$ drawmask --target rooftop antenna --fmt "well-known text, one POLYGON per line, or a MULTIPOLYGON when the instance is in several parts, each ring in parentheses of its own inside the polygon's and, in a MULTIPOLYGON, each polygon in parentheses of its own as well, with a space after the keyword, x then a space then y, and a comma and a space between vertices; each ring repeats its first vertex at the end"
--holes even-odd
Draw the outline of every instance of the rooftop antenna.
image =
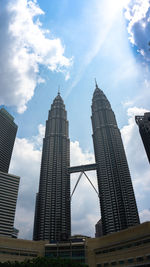
POLYGON ((60 84, 58 87, 58 95, 60 95, 60 84))
POLYGON ((95 77, 95 85, 97 89, 98 87, 97 82, 95 77))

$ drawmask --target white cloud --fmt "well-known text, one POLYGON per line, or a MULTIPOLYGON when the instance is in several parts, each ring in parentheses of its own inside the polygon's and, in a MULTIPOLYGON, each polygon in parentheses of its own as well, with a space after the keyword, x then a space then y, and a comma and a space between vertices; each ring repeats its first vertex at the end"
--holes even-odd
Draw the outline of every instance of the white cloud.
POLYGON ((33 136, 31 139, 21 138, 16 138, 11 163, 10 170, 9 172, 17 175, 21 177, 20 182, 18 199, 16 212, 15 225, 20 231, 19 235, 21 238, 30 239, 32 238, 33 230, 33 225, 35 206, 35 202, 36 194, 38 191, 39 179, 40 173, 41 157, 42 143, 45 132, 45 126, 41 124, 38 127, 38 132, 37 136, 33 136))
POLYGON ((17 203, 16 216, 15 225, 20 231, 20 236, 27 239, 32 237, 32 231, 34 214, 34 210, 36 193, 38 189, 39 177, 40 167, 41 151, 34 148, 34 144, 28 140, 24 138, 16 138, 13 154, 11 162, 10 172, 17 175, 21 177, 20 182, 18 199, 17 203))
MULTIPOLYGON (((125 125, 121 130, 122 135, 124 143, 126 149, 129 148, 130 144, 133 140, 134 130, 137 130, 137 126, 135 122, 135 116, 138 115, 142 115, 146 112, 148 112, 148 110, 142 108, 132 107, 133 108, 128 108, 127 112, 128 118, 129 116, 128 121, 128 125, 125 125)), ((137 142, 137 139, 136 140, 137 142)))
POLYGON ((88 152, 88 151, 83 152, 80 146, 78 141, 74 141, 76 142, 71 142, 70 146, 71 154, 71 166, 75 165, 78 166, 78 165, 94 163, 95 161, 94 156, 93 154, 88 152))
POLYGON ((150 209, 144 209, 146 210, 142 210, 140 213, 140 216, 141 222, 150 221, 150 209))
MULTIPOLYGON (((1 38, 0 47, 0 55, 1 59, 0 64, 1 96, 0 104, 16 106, 19 113, 25 112, 27 102, 31 99, 34 94, 34 90, 38 82, 45 81, 40 77, 38 76, 39 64, 42 64, 52 71, 65 72, 72 62, 64 56, 64 48, 59 38, 53 38, 48 30, 43 29, 38 17, 45 14, 38 5, 37 1, 21 0, 9 0, 5 1, 3 0, 1 4, 0 19, 0 34, 1 38)), ((70 76, 67 72, 67 78, 70 76)))
POLYGON ((125 16, 128 21, 129 21, 128 26, 128 31, 130 36, 130 40, 132 44, 136 45, 138 50, 143 57, 148 60, 150 59, 150 52, 149 50, 150 46, 148 45, 150 41, 149 37, 150 23, 150 4, 149 0, 132 0, 126 5, 125 10, 125 16))
POLYGON ((37 136, 33 136, 31 139, 32 145, 33 143, 34 148, 41 150, 42 148, 43 140, 45 132, 45 126, 41 124, 39 124, 38 127, 38 134, 37 136))

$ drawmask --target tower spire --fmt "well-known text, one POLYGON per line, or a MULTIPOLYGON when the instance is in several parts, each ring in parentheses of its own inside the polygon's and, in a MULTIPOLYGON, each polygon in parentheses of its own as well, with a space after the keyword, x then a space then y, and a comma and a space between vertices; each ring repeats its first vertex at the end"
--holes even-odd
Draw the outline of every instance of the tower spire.
POLYGON ((97 82, 95 77, 95 85, 97 89, 98 87, 97 82))
POLYGON ((58 87, 58 95, 60 95, 60 84, 58 87))

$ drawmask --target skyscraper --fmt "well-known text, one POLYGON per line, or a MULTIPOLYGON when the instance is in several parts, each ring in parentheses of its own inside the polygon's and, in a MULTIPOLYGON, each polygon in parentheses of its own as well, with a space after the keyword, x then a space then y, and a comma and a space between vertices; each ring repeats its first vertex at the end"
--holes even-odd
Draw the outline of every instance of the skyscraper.
POLYGON ((96 165, 97 163, 97 174, 99 193, 100 197, 100 201, 102 224, 102 229, 104 235, 109 233, 119 231, 139 223, 139 219, 134 193, 133 188, 129 171, 126 157, 123 145, 120 132, 118 128, 114 113, 108 100, 104 94, 102 90, 100 90, 96 83, 96 89, 95 89, 92 101, 92 115, 93 137, 96 165))
POLYGON ((18 192, 20 177, 10 174, 8 174, 9 167, 13 148, 15 140, 17 130, 17 126, 14 122, 14 118, 3 108, 1 108, 0 111, 0 235, 3 235, 11 237, 13 234, 14 219, 15 215, 16 205, 17 200, 18 192))
POLYGON ((135 118, 136 122, 139 127, 139 131, 145 148, 149 162, 150 164, 150 112, 146 112, 148 113, 144 113, 144 116, 135 116, 135 118))
POLYGON ((16 205, 18 194, 19 183, 20 181, 20 177, 11 174, 0 172, 0 235, 9 236, 7 237, 12 237, 14 230, 14 221, 15 215, 16 205))
POLYGON ((8 173, 9 166, 13 148, 17 130, 17 126, 14 122, 14 118, 3 108, 1 108, 0 111, 0 171, 7 173, 8 173))
POLYGON ((68 170, 70 163, 70 141, 68 135, 68 127, 67 114, 63 100, 59 92, 57 96, 54 100, 49 113, 48 119, 46 122, 46 127, 45 136, 43 140, 43 146, 41 166, 39 189, 36 199, 36 205, 34 227, 33 240, 42 240, 59 241, 70 236, 70 192, 70 176, 68 170))

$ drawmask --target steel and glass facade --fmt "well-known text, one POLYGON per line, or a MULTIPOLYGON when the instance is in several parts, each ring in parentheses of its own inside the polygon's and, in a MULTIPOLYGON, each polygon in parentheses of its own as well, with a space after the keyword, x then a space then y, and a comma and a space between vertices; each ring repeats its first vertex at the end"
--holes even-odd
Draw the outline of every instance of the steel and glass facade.
POLYGON ((17 126, 14 122, 14 118, 3 108, 1 108, 0 111, 0 171, 7 173, 8 173, 11 157, 14 144, 17 130, 17 126))
POLYGON ((92 101, 92 115, 93 137, 96 165, 97 163, 97 172, 98 186, 100 198, 100 202, 102 222, 103 235, 113 232, 119 231, 134 225, 139 224, 139 219, 136 202, 129 170, 125 153, 121 137, 120 131, 117 125, 116 119, 114 113, 108 100, 104 94, 102 90, 100 90, 96 83, 96 89, 95 89, 92 101))
POLYGON ((11 174, 0 172, 0 235, 5 236, 11 237, 13 236, 14 228, 14 222, 16 206, 17 199, 18 195, 18 191, 20 179, 20 177, 11 174))
POLYGON ((70 175, 68 170, 70 166, 70 141, 68 135, 68 127, 67 114, 63 100, 58 92, 58 96, 54 99, 53 103, 49 112, 48 120, 46 122, 46 127, 45 136, 43 140, 43 146, 41 166, 39 189, 36 199, 36 207, 35 214, 34 227, 33 240, 39 240, 60 241, 66 239, 70 236, 71 227, 70 218, 70 175))

